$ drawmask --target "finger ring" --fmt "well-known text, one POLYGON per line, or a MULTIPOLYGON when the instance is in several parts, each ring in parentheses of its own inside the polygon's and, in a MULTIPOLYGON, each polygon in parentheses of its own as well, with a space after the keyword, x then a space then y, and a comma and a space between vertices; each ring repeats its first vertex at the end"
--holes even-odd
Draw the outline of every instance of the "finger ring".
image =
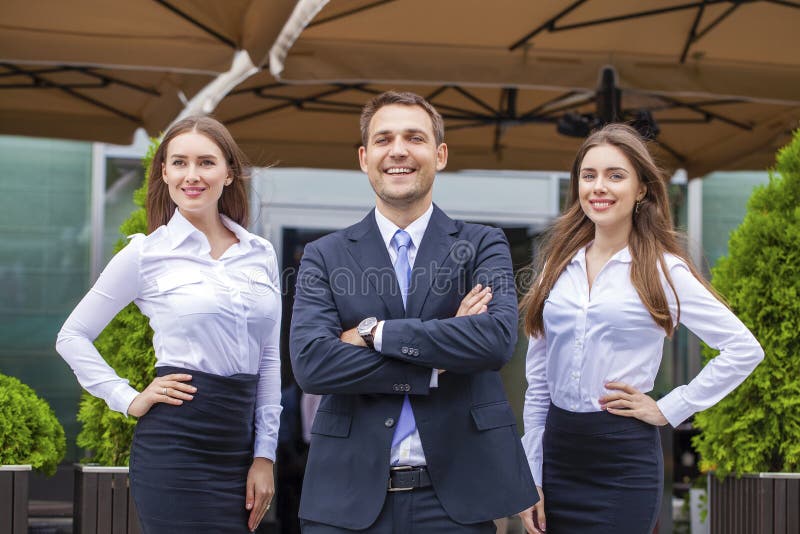
POLYGON ((164 396, 168 396, 167 392, 167 388, 165 387, 164 386, 162 393, 164 396))

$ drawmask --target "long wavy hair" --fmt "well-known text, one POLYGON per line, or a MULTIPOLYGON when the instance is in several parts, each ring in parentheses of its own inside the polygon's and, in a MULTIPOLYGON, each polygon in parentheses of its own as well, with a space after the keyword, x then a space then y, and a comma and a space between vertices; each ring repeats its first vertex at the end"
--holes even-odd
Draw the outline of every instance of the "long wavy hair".
POLYGON ((148 179, 148 189, 146 203, 148 233, 169 222, 177 206, 170 197, 168 187, 162 178, 163 166, 170 141, 182 133, 195 132, 204 135, 216 144, 222 152, 230 173, 231 183, 223 188, 222 194, 218 202, 218 211, 245 228, 248 220, 248 206, 246 182, 249 177, 249 166, 244 155, 225 126, 215 119, 207 116, 193 116, 181 120, 172 125, 165 134, 153 158, 148 179))
POLYGON ((682 259, 696 278, 724 304, 722 299, 701 276, 681 244, 678 235, 673 228, 664 173, 656 164, 644 141, 633 128, 622 124, 609 124, 592 134, 584 141, 576 155, 571 170, 568 205, 545 235, 534 269, 538 276, 520 303, 526 334, 536 336, 544 335, 543 311, 545 302, 559 277, 576 253, 594 239, 595 226, 582 209, 579 197, 579 180, 581 164, 588 151, 600 145, 614 146, 624 154, 632 165, 640 182, 645 185, 646 192, 632 216, 633 222, 628 244, 632 260, 630 273, 631 281, 644 305, 657 325, 665 330, 667 337, 672 335, 674 326, 664 288, 661 283, 660 272, 664 276, 675 297, 677 304, 677 318, 680 319, 680 303, 664 259, 664 253, 670 253, 682 259))

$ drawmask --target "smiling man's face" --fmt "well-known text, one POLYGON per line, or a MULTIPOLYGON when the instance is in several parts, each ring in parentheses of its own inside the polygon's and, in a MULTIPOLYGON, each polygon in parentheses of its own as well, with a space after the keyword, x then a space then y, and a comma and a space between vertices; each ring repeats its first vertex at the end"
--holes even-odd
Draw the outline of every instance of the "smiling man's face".
POLYGON ((427 208, 432 199, 432 187, 436 172, 443 170, 447 162, 447 146, 443 143, 437 146, 430 117, 423 108, 415 105, 391 104, 380 108, 370 121, 367 145, 359 148, 359 160, 361 168, 367 174, 378 199, 378 209, 384 206, 399 209, 427 208))

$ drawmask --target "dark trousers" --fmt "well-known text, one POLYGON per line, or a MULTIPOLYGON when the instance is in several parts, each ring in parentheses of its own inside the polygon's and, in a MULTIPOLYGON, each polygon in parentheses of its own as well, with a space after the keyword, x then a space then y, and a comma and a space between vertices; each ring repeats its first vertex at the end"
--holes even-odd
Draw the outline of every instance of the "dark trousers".
POLYGON ((411 491, 389 492, 383 507, 375 523, 363 530, 352 530, 305 520, 301 520, 303 534, 350 534, 354 533, 389 534, 495 534, 496 528, 492 521, 468 525, 457 523, 450 518, 442 507, 431 486, 423 488, 418 488, 411 491))

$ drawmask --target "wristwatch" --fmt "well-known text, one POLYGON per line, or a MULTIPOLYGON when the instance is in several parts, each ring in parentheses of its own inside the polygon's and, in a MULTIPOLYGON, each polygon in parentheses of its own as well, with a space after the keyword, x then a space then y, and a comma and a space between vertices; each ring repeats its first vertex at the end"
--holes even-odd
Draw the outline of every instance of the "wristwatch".
POLYGON ((378 325, 378 319, 375 317, 369 317, 364 319, 358 324, 357 328, 357 332, 362 338, 365 342, 369 348, 374 349, 374 340, 373 329, 378 325))

